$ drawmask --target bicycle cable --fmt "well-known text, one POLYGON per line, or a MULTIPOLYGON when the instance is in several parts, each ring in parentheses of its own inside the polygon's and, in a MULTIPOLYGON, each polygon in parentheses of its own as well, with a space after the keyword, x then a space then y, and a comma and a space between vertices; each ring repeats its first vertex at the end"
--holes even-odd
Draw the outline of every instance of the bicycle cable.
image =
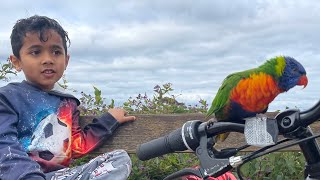
POLYGON ((315 135, 296 141, 283 146, 275 148, 269 151, 263 152, 263 151, 275 146, 284 142, 281 142, 285 140, 289 141, 287 140, 289 139, 285 139, 276 144, 274 145, 269 146, 262 148, 257 151, 256 151, 249 155, 244 157, 243 159, 244 159, 242 163, 236 168, 236 172, 240 180, 244 180, 241 175, 241 173, 240 169, 243 165, 252 160, 265 155, 268 154, 293 146, 301 143, 307 141, 320 137, 320 134, 316 135, 315 135), (258 153, 255 153, 256 152, 258 153))

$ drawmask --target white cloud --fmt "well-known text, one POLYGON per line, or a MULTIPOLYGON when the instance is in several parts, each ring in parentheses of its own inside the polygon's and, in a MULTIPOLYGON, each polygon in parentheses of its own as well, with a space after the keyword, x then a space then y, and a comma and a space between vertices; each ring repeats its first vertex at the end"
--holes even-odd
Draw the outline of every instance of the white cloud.
MULTIPOLYGON (((259 66, 267 59, 277 55, 288 55, 298 59, 305 67, 310 80, 307 88, 303 90, 293 91, 280 95, 270 106, 271 110, 282 109, 286 106, 295 106, 307 107, 320 97, 319 86, 319 80, 320 36, 318 32, 319 27, 320 5, 317 1, 288 1, 263 0, 251 1, 236 0, 231 3, 222 0, 214 1, 202 1, 196 2, 191 0, 163 1, 104 1, 100 0, 92 2, 78 0, 76 7, 72 1, 63 1, 47 2, 36 0, 31 3, 3 0, 0 9, 0 42, 1 48, 0 57, 5 59, 11 52, 9 38, 12 27, 17 19, 29 16, 34 14, 47 15, 58 20, 69 33, 71 40, 71 60, 66 75, 71 87, 80 91, 92 92, 93 85, 103 90, 103 94, 120 102, 131 96, 146 92, 153 93, 153 86, 169 82, 173 83, 176 94, 182 94, 179 98, 184 101, 197 102, 199 98, 207 99, 210 104, 223 79, 230 73, 244 70, 259 66), (305 100, 299 102, 297 97, 305 100), (9 12, 4 9, 15 9, 9 12)), ((13 79, 22 80, 22 76, 13 79)))

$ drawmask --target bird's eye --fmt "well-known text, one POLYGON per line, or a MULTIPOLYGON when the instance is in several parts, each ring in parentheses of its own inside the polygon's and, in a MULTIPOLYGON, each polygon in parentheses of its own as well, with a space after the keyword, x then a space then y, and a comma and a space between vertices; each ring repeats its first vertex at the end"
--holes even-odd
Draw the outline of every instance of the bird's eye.
POLYGON ((293 68, 293 72, 298 72, 298 69, 297 68, 293 68))

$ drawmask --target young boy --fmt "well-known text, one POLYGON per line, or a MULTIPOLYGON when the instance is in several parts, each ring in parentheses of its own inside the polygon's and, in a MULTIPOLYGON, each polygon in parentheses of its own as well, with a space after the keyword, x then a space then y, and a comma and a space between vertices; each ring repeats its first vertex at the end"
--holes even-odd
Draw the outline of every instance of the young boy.
POLYGON ((93 119, 92 123, 81 129, 79 125, 79 112, 77 108, 79 100, 73 96, 57 90, 55 84, 62 76, 68 64, 69 56, 67 50, 67 45, 70 41, 67 34, 57 21, 44 16, 36 15, 25 19, 21 19, 14 25, 11 36, 11 42, 13 53, 9 58, 17 71, 23 71, 26 80, 20 83, 12 83, 0 88, 0 180, 30 179, 126 179, 129 175, 131 168, 131 162, 127 153, 121 149, 101 155, 84 165, 70 169, 68 167, 71 159, 81 157, 95 148, 105 139, 110 136, 121 123, 135 120, 135 116, 126 116, 126 112, 121 109, 111 109, 100 117, 93 119))

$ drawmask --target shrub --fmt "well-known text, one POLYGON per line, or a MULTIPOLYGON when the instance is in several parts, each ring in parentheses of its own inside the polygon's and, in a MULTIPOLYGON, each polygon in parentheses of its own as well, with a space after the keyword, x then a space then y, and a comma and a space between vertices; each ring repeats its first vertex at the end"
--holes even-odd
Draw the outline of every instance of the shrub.
POLYGON ((0 64, 1 67, 0 72, 0 80, 8 81, 10 80, 8 76, 8 75, 12 74, 16 75, 16 72, 13 67, 10 60, 9 61, 9 57, 6 62, 7 63, 0 64))
POLYGON ((129 99, 123 104, 125 109, 129 112, 136 114, 163 114, 184 113, 203 113, 207 111, 208 104, 205 100, 201 99, 199 100, 199 104, 193 105, 195 106, 189 105, 185 105, 185 103, 179 102, 177 100, 178 95, 171 94, 173 90, 171 83, 166 83, 161 86, 157 85, 153 88, 154 93, 151 99, 146 93, 142 94, 138 94, 136 98, 129 97, 129 99))

